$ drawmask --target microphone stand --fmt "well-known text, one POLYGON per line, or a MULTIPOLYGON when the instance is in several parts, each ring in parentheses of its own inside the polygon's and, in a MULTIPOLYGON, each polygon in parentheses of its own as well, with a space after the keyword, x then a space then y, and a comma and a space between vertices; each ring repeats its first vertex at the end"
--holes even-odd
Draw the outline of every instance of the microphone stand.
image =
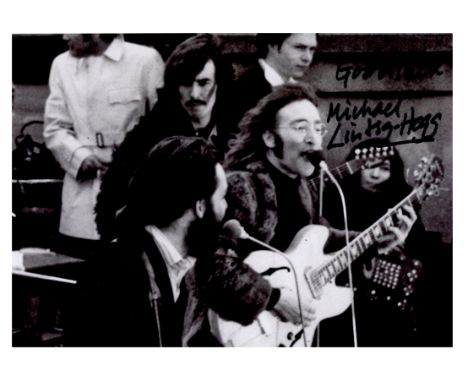
POLYGON ((348 268, 348 276, 350 284, 351 293, 353 294, 351 301, 352 320, 353 336, 353 343, 354 347, 358 347, 357 340, 356 319, 355 315, 354 294, 354 290, 352 273, 351 266, 351 259, 349 249, 349 242, 350 244, 349 236, 346 202, 345 197, 341 188, 337 180, 329 170, 327 164, 322 160, 319 164, 321 171, 321 176, 324 171, 336 187, 339 193, 342 204, 343 210, 343 215, 345 231, 346 252, 347 256, 348 268))

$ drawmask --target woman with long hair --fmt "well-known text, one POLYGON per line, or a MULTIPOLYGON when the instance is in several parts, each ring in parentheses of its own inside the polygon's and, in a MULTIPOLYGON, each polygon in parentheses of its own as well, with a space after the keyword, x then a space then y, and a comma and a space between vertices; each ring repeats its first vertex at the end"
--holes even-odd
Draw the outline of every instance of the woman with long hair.
MULTIPOLYGON (((417 346, 417 325, 415 307, 416 286, 422 266, 418 258, 421 251, 422 237, 425 231, 419 216, 403 244, 389 250, 386 239, 380 240, 353 263, 352 267, 358 346, 417 346)), ((392 154, 384 157, 368 159, 362 169, 342 182, 342 186, 346 200, 347 208, 348 226, 349 230, 362 231, 369 227, 409 194, 412 189, 405 179, 405 166, 397 149, 384 139, 372 139, 360 143, 353 149, 346 160, 354 159, 356 150, 367 150, 387 147, 392 154)), ((322 345, 337 346, 352 345, 350 309, 342 315, 326 321, 322 324, 322 345)), ((324 195, 323 214, 333 227, 344 228, 343 214, 337 193, 330 188, 324 195)), ((350 285, 347 270, 337 277, 337 284, 350 285)), ((419 206, 414 206, 417 214, 419 206)))

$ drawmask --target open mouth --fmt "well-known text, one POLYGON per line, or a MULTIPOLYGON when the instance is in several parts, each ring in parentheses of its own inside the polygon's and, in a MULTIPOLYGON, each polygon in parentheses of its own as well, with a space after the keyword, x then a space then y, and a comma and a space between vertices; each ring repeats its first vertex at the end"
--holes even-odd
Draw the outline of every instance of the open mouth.
POLYGON ((323 152, 320 150, 316 150, 312 151, 308 150, 301 153, 301 156, 305 158, 308 161, 315 166, 318 166, 320 162, 324 159, 323 156, 323 152))

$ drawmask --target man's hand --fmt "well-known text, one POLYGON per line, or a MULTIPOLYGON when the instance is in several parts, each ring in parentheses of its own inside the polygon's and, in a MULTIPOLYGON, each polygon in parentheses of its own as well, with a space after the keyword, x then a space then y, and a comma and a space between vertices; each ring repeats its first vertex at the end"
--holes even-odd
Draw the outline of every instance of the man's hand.
POLYGON ((417 218, 416 214, 413 207, 409 205, 405 205, 401 208, 407 213, 405 215, 400 209, 397 213, 399 223, 397 227, 389 227, 389 233, 383 236, 379 241, 378 252, 382 254, 387 254, 397 247, 403 245, 409 233, 417 218))
MULTIPOLYGON (((285 288, 280 288, 280 296, 279 300, 275 305, 272 310, 279 319, 283 321, 290 322, 296 325, 302 324, 301 319, 300 313, 298 305, 297 295, 289 289, 285 288)), ((304 325, 308 326, 315 318, 315 310, 312 306, 312 300, 308 300, 306 301, 301 301, 302 305, 302 313, 303 317, 304 325)))
POLYGON ((107 163, 103 162, 95 155, 91 155, 84 159, 77 174, 77 181, 84 181, 96 178, 98 171, 105 171, 107 168, 107 163))

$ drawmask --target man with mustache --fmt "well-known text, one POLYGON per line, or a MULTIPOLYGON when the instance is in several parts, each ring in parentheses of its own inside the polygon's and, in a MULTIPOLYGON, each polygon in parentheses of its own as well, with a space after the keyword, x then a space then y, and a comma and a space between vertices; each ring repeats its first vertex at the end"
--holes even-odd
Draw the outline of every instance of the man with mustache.
MULTIPOLYGON (((248 111, 239 124, 240 130, 226 155, 224 164, 227 171, 229 187, 226 199, 228 203, 227 219, 236 218, 250 235, 282 251, 287 249, 299 230, 310 224, 328 224, 318 217, 316 205, 317 197, 307 180, 313 173, 318 163, 315 159, 322 150, 322 139, 326 132, 317 106, 317 101, 307 87, 297 84, 290 84, 277 87, 269 94, 260 100, 256 107, 248 111)), ((224 300, 219 298, 223 291, 223 280, 228 279, 242 290, 242 274, 220 262, 213 267, 211 272, 216 277, 207 277, 204 299, 216 311, 226 311, 233 302, 228 299, 224 300)), ((402 216, 400 227, 395 227, 395 235, 388 245, 393 247, 403 243, 416 218, 414 210, 407 210, 408 216, 402 216)), ((314 318, 313 302, 311 297, 302 302, 305 325, 314 318)), ((344 232, 329 227, 330 234, 327 244, 344 244, 344 232)), ((241 257, 247 253, 238 250, 237 254, 241 257)), ((242 322, 225 316, 226 320, 242 322)), ((259 300, 256 304, 260 311, 261 304, 259 300)), ((280 295, 287 291, 280 289, 280 295)), ((238 246, 243 247, 242 239, 238 246)), ((237 306, 242 306, 241 300, 237 306)))
MULTIPOLYGON (((287 249, 298 230, 319 220, 314 204, 317 196, 307 181, 314 171, 319 162, 314 159, 321 157, 323 136, 327 133, 317 106, 317 100, 308 87, 298 84, 289 84, 277 87, 244 116, 240 123, 240 130, 225 158, 225 167, 228 172, 229 190, 227 198, 229 206, 227 216, 238 219, 250 234, 282 250, 287 249)), ((402 233, 397 233, 394 240, 387 246, 394 246, 404 239, 415 220, 415 213, 411 210, 409 219, 403 216, 402 233)), ((332 238, 343 238, 343 232, 331 228, 332 238)))
POLYGON ((225 158, 225 166, 228 171, 228 177, 231 188, 228 196, 231 202, 228 215, 238 219, 250 234, 284 251, 299 229, 318 220, 313 202, 315 198, 305 180, 312 175, 318 163, 311 163, 311 158, 322 152, 322 140, 326 130, 321 118, 314 95, 304 86, 296 84, 278 86, 269 94, 260 100, 256 107, 248 111, 239 124, 240 130, 225 158))
POLYGON ((224 87, 225 70, 220 58, 220 40, 216 35, 201 34, 192 37, 179 44, 167 60, 164 76, 165 86, 160 94, 158 103, 127 137, 113 158, 113 162, 104 177, 96 208, 97 214, 96 222, 100 233, 105 239, 112 239, 113 222, 118 212, 126 203, 126 187, 131 176, 141 163, 152 146, 163 138, 174 135, 195 136, 206 138, 223 152, 227 144, 227 135, 224 129, 227 116, 222 109, 220 101, 224 87))

